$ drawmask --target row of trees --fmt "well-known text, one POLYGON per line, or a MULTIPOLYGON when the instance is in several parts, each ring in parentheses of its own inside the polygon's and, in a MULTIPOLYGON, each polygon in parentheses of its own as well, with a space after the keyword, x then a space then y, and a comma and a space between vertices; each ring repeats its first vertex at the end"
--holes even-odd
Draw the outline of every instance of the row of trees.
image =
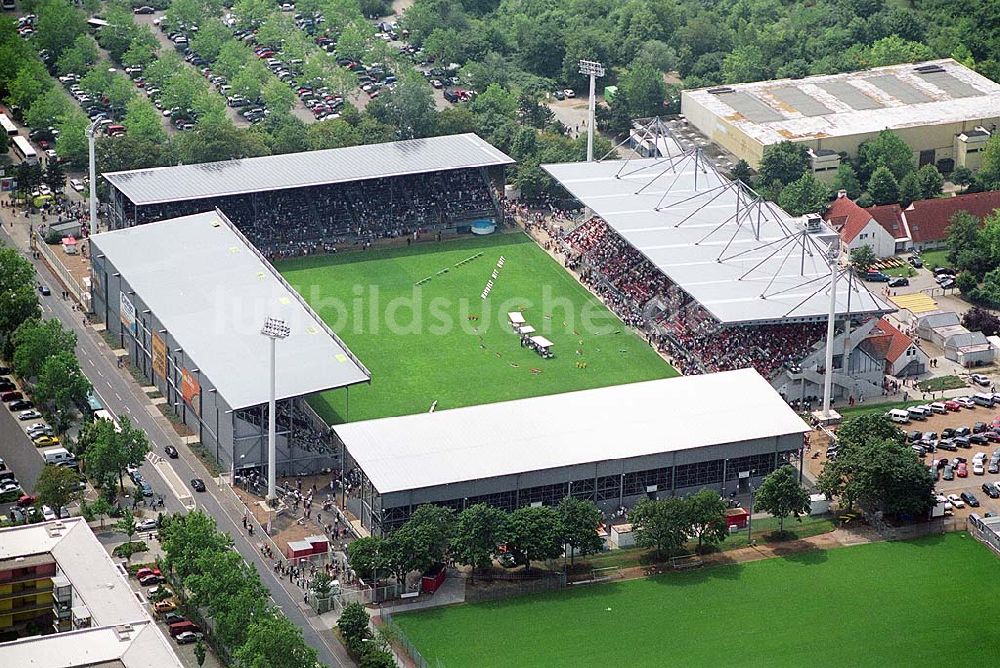
POLYGON ((58 320, 33 317, 24 321, 13 333, 13 367, 18 376, 33 385, 33 398, 49 413, 53 427, 60 435, 68 429, 78 406, 84 403, 91 388, 89 381, 83 373, 75 354, 76 334, 64 328, 58 320))
POLYGON ((359 667, 364 668, 394 668, 396 663, 385 638, 380 635, 372 635, 369 616, 364 606, 356 601, 345 606, 337 622, 338 628, 349 650, 355 657, 359 657, 359 667))
POLYGON ((1000 307, 1000 233, 1000 214, 995 213, 982 221, 973 215, 963 211, 952 215, 948 232, 949 262, 960 271, 956 278, 957 286, 968 300, 991 307, 1000 307))
POLYGON ((595 532, 601 521, 601 513, 592 502, 567 497, 556 507, 525 507, 509 512, 484 504, 473 505, 457 514, 451 509, 430 505, 420 506, 402 527, 385 538, 369 537, 352 542, 348 550, 350 566, 362 579, 372 581, 381 576, 392 576, 401 584, 411 571, 425 571, 449 557, 476 570, 488 568, 496 557, 503 555, 529 570, 531 562, 559 558, 567 544, 574 554, 586 555, 600 550, 603 544, 595 532))
POLYGON ((231 537, 217 530, 214 520, 202 511, 195 511, 188 514, 165 517, 160 528, 160 543, 165 555, 161 560, 161 566, 178 592, 186 595, 189 606, 205 618, 211 618, 216 647, 224 657, 230 657, 239 667, 260 668, 267 666, 284 666, 290 668, 316 668, 316 652, 305 643, 301 631, 268 601, 268 592, 256 570, 233 549, 231 537))

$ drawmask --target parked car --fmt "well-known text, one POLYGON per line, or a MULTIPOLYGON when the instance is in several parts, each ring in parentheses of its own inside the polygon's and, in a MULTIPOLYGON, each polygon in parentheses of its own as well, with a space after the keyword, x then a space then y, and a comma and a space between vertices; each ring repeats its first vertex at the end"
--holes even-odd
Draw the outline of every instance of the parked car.
POLYGON ((147 586, 147 587, 164 583, 165 579, 160 575, 153 574, 149 574, 139 579, 139 583, 143 586, 147 586))
POLYGON ((950 465, 946 465, 943 471, 942 478, 946 481, 950 481, 954 479, 954 468, 950 465))
POLYGON ((32 409, 34 405, 31 401, 25 400, 16 400, 8 403, 8 408, 12 411, 20 411, 32 409))
POLYGON ((22 411, 18 413, 18 420, 23 421, 34 419, 37 419, 42 417, 41 413, 35 409, 28 409, 22 411))
POLYGON ((967 437, 972 433, 970 428, 966 426, 963 426, 955 428, 954 433, 955 436, 963 436, 967 437))
POLYGON ((161 575, 161 571, 156 568, 143 567, 139 569, 136 573, 136 577, 140 579, 143 577, 150 575, 161 575))
POLYGON ((187 631, 179 634, 173 639, 179 644, 188 644, 196 642, 204 636, 200 633, 196 632, 187 631))
POLYGON ((888 284, 888 286, 893 288, 898 287, 904 287, 909 285, 909 280, 905 277, 897 277, 891 279, 888 284))
POLYGON ((956 473, 957 477, 962 478, 968 477, 968 469, 967 464, 963 463, 958 464, 956 473))
POLYGON ((137 531, 144 532, 155 531, 158 527, 158 521, 154 518, 147 518, 137 523, 136 526, 137 531))
POLYGON ((890 277, 882 272, 873 270, 867 272, 864 276, 864 281, 875 282, 890 282, 890 277))
POLYGON ((169 626, 173 624, 179 623, 187 621, 183 616, 175 612, 168 612, 162 616, 162 620, 169 626))
POLYGON ((944 402, 946 409, 950 411, 958 411, 963 407, 957 401, 949 400, 944 402))
POLYGON ((922 259, 918 256, 911 256, 908 260, 909 264, 915 268, 922 268, 923 264, 922 259))
POLYGON ((955 494, 950 494, 946 497, 953 505, 956 508, 964 508, 965 504, 964 500, 955 494))
POLYGON ((973 493, 969 492, 961 492, 961 499, 972 508, 980 507, 980 503, 977 498, 973 493))
POLYGON ((168 599, 154 604, 154 611, 160 614, 172 612, 177 609, 177 605, 173 601, 168 599))
POLYGON ((149 482, 145 480, 141 480, 138 485, 144 497, 152 497, 154 493, 152 488, 149 482))
POLYGON ((972 374, 970 377, 971 381, 976 384, 982 386, 987 387, 991 385, 991 381, 989 377, 983 374, 972 374))
POLYGON ((147 6, 141 6, 134 9, 134 14, 142 15, 147 14, 152 14, 156 11, 153 7, 147 6))
POLYGON ((997 491, 996 486, 992 483, 983 483, 981 486, 982 491, 987 494, 990 498, 995 499, 1000 498, 1000 492, 997 491))
POLYGON ((45 447, 58 445, 60 443, 60 439, 57 437, 47 435, 43 435, 36 438, 32 439, 34 444, 38 447, 45 447))

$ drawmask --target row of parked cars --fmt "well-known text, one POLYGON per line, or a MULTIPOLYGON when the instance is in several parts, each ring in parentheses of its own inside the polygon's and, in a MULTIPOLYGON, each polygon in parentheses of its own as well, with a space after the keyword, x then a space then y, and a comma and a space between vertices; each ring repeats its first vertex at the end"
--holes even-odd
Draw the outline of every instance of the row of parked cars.
MULTIPOLYGON (((914 406, 904 409, 892 409, 886 415, 891 421, 900 424, 907 424, 913 421, 923 421, 936 414, 945 414, 949 412, 957 412, 963 409, 974 409, 978 406, 990 408, 1000 403, 1000 393, 985 392, 927 404, 914 406)), ((982 376, 984 378, 989 381, 988 377, 982 376)))
POLYGON ((141 586, 147 588, 146 594, 149 599, 161 599, 152 605, 155 612, 160 615, 162 621, 166 624, 169 635, 179 644, 187 644, 196 642, 203 637, 202 628, 176 612, 177 608, 173 592, 169 587, 165 586, 166 580, 158 568, 146 567, 140 569, 134 574, 141 586))
POLYGON ((58 77, 59 81, 64 85, 83 110, 92 121, 98 121, 100 129, 108 136, 117 136, 126 134, 126 128, 115 120, 123 117, 124 111, 113 107, 107 97, 102 95, 92 95, 81 88, 79 84, 79 76, 73 73, 58 77))

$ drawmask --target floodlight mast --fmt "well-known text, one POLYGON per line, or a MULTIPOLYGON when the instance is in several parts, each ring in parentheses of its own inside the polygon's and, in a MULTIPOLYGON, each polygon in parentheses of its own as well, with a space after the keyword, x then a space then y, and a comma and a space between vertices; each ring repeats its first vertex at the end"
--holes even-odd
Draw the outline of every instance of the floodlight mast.
POLYGON ((836 238, 831 244, 827 258, 831 268, 830 281, 830 298, 827 325, 825 356, 825 363, 824 388, 822 414, 824 419, 830 419, 830 407, 832 395, 833 365, 833 341, 835 333, 836 301, 836 293, 837 277, 840 267, 840 258, 841 246, 840 239, 836 238))
POLYGON ((596 102, 595 98, 596 78, 605 76, 605 68, 599 61, 579 60, 579 73, 585 75, 589 76, 588 126, 587 162, 593 162, 593 150, 596 102))
POLYGON ((99 121, 94 121, 86 130, 86 135, 88 139, 89 161, 89 202, 90 224, 90 232, 95 235, 98 231, 96 183, 96 165, 95 148, 96 136, 99 125, 99 121))
POLYGON ((270 340, 270 357, 270 381, 268 409, 268 482, 267 501, 272 507, 276 499, 276 361, 276 340, 287 338, 290 333, 290 328, 283 320, 268 317, 260 333, 270 340))

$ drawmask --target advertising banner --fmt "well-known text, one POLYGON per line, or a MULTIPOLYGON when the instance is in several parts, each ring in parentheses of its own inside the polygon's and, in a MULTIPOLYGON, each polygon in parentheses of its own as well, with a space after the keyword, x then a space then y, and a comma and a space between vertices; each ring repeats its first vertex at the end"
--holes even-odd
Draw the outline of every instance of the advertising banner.
POLYGON ((181 368, 181 393, 186 403, 194 410, 197 415, 200 415, 200 385, 197 379, 186 369, 181 368))
POLYGON ((154 372, 163 378, 167 378, 167 353, 165 341, 155 331, 152 335, 152 362, 154 372))
POLYGON ((120 296, 120 318, 123 328, 131 332, 133 336, 137 336, 137 331, 136 310, 134 305, 125 293, 121 291, 120 296))

